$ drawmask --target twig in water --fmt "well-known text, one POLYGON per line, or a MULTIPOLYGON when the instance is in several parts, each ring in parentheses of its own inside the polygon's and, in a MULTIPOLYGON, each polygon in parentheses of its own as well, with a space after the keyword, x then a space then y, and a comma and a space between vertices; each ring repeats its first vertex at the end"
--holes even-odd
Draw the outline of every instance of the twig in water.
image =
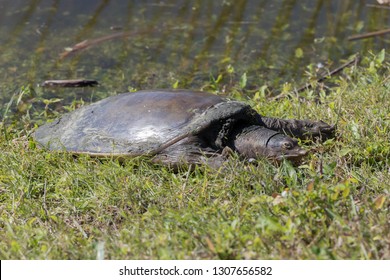
POLYGON ((390 9, 390 7, 388 6, 383 5, 371 4, 366 4, 367 7, 374 8, 389 9, 390 9))
POLYGON ((76 44, 72 47, 68 48, 64 52, 60 54, 60 59, 63 59, 77 52, 84 50, 88 48, 113 39, 119 38, 123 38, 142 34, 151 32, 152 30, 148 29, 148 30, 137 31, 131 32, 120 32, 108 35, 103 36, 95 39, 88 39, 83 41, 76 44))
POLYGON ((389 29, 385 29, 383 30, 377 31, 361 34, 355 35, 348 37, 348 40, 351 41, 356 40, 369 38, 377 36, 386 35, 384 34, 390 33, 390 27, 389 29))
POLYGON ((99 83, 95 80, 76 79, 72 79, 70 80, 49 80, 45 81, 40 85, 43 87, 91 87, 99 85, 97 84, 99 83))

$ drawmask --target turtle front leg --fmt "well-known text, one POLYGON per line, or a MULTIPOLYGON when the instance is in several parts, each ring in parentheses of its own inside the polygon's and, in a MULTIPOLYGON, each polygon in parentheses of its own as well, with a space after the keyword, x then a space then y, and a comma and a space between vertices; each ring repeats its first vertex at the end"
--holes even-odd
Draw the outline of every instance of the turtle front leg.
POLYGON ((322 121, 299 120, 291 119, 282 119, 265 117, 261 117, 262 121, 267 128, 281 132, 286 134, 290 136, 302 139, 309 139, 318 138, 324 140, 334 137, 335 133, 335 125, 330 125, 322 121))
POLYGON ((183 169, 192 168, 197 165, 207 165, 214 169, 218 169, 223 166, 226 161, 230 155, 230 152, 233 153, 229 148, 225 147, 222 154, 216 150, 212 148, 202 145, 202 140, 195 137, 191 137, 183 142, 177 143, 154 155, 152 161, 156 163, 160 163, 170 167, 175 171, 183 169))

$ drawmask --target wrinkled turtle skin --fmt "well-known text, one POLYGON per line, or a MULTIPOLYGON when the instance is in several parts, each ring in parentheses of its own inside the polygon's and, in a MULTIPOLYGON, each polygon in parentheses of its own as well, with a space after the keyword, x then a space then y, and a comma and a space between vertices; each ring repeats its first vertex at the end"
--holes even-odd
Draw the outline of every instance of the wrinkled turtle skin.
POLYGON ((33 136, 39 144, 50 150, 66 151, 78 154, 82 153, 97 156, 117 156, 121 157, 145 155, 153 156, 155 161, 170 164, 214 162, 218 165, 222 162, 227 151, 235 151, 246 159, 265 157, 279 160, 283 158, 296 160, 306 155, 306 151, 299 147, 296 140, 290 137, 305 138, 320 137, 324 139, 334 135, 334 127, 320 121, 294 120, 286 120, 264 117, 243 102, 231 101, 210 93, 180 90, 155 90, 153 91, 141 91, 116 95, 76 110, 38 128, 33 136))

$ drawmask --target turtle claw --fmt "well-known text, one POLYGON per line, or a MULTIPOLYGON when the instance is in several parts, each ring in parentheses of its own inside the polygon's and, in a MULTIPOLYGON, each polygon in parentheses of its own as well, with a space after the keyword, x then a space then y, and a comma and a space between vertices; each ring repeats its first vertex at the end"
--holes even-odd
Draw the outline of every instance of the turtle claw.
POLYGON ((330 125, 322 121, 306 121, 306 122, 303 128, 302 135, 304 137, 300 137, 298 138, 309 139, 317 139, 324 140, 329 139, 334 137, 335 135, 336 126, 334 125, 330 125))
POLYGON ((320 138, 318 139, 325 140, 331 138, 332 138, 335 136, 336 126, 334 125, 330 125, 322 121, 318 121, 317 123, 316 121, 315 127, 316 133, 313 133, 313 137, 316 138, 320 138))

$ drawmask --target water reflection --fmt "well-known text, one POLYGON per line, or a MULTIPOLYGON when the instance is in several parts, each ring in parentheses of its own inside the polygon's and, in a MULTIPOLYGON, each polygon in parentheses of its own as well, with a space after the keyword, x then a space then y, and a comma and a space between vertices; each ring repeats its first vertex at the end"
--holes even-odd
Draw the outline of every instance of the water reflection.
POLYGON ((346 37, 357 33, 383 29, 389 26, 390 10, 370 8, 365 5, 376 1, 336 0, 287 0, 261 1, 255 0, 217 1, 195 0, 114 1, 41 0, 24 1, 20 0, 0 0, 0 53, 2 85, 1 102, 6 102, 13 88, 29 84, 35 84, 49 78, 75 78, 84 77, 100 80, 108 90, 126 91, 129 86, 138 88, 169 87, 177 80, 181 86, 198 88, 211 75, 216 76, 230 65, 235 69, 228 79, 236 79, 246 72, 250 84, 261 86, 266 83, 276 86, 286 81, 299 80, 306 66, 311 63, 337 62, 356 52, 363 53, 370 49, 375 51, 385 47, 390 37, 382 37, 348 43, 346 37), (114 40, 98 45, 64 60, 58 58, 64 49, 84 40, 111 34, 110 26, 120 26, 124 32, 148 30, 142 34, 114 40))

